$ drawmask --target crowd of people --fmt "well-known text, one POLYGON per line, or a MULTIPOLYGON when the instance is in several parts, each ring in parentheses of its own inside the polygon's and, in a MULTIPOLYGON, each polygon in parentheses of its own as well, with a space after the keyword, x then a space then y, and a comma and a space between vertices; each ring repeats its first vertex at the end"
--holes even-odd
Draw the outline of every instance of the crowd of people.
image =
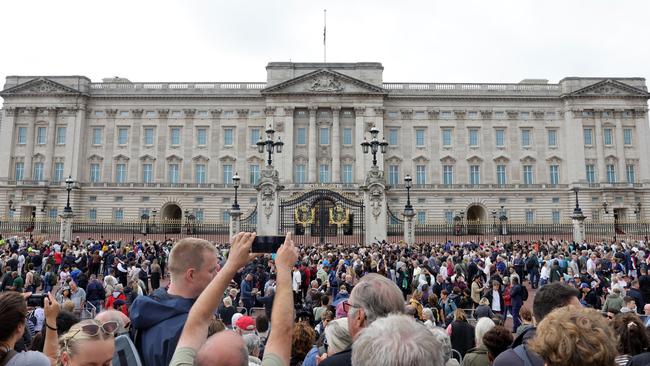
POLYGON ((648 326, 650 322, 650 251, 643 242, 575 243, 566 241, 433 243, 414 244, 378 242, 361 245, 294 245, 290 233, 277 253, 250 253, 255 233, 240 233, 224 245, 190 237, 179 240, 126 242, 77 238, 69 243, 30 240, 24 237, 0 238, 0 365, 289 365, 315 366, 350 365, 650 365, 648 326))

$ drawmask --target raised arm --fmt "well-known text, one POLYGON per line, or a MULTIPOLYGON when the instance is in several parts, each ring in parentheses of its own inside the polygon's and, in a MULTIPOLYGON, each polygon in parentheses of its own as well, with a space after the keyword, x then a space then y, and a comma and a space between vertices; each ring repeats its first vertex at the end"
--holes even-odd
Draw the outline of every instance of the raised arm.
POLYGON ((57 325, 56 320, 60 310, 59 304, 51 293, 48 293, 46 298, 44 300, 45 326, 48 328, 46 333, 43 352, 50 360, 52 366, 57 365, 58 343, 57 325))
POLYGON ((298 258, 298 252, 293 243, 290 232, 288 233, 284 243, 278 251, 276 260, 277 274, 276 281, 277 285, 271 319, 271 331, 269 339, 265 348, 265 358, 273 355, 279 358, 284 365, 289 365, 291 353, 291 349, 294 315, 294 308, 292 286, 292 267, 298 258))
POLYGON ((238 233, 233 239, 228 260, 222 269, 198 298, 190 310, 187 320, 177 346, 177 350, 182 347, 187 347, 197 350, 203 345, 207 338, 209 322, 206 322, 217 309, 222 300, 224 292, 239 268, 244 267, 248 262, 251 257, 250 250, 256 233, 238 233))

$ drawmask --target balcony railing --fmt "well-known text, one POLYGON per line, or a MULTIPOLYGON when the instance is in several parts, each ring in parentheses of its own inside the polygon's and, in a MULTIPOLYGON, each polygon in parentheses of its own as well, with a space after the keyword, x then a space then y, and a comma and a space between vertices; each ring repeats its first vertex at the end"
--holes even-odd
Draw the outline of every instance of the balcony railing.
POLYGON ((560 88, 559 84, 504 84, 482 83, 383 83, 383 88, 389 90, 389 93, 410 94, 463 95, 528 95, 551 96, 560 96, 560 88))

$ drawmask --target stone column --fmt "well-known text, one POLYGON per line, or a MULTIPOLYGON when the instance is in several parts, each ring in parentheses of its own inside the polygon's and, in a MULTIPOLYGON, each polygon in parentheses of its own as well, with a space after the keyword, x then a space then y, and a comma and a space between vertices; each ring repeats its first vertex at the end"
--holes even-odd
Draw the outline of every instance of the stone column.
POLYGON ((317 144, 316 117, 317 107, 309 107, 309 119, 308 142, 308 182, 312 183, 316 183, 318 181, 317 176, 316 166, 317 158, 317 144))
POLYGON ((604 142, 602 128, 602 121, 594 111, 595 130, 595 134, 593 144, 596 150, 597 164, 597 182, 607 182, 607 177, 605 165, 604 146, 604 142))
POLYGON ((257 234, 261 236, 278 235, 278 230, 280 221, 279 210, 279 193, 284 187, 280 185, 278 171, 271 167, 267 166, 261 170, 260 179, 260 183, 255 187, 258 191, 257 228, 257 234))
POLYGON ((404 210, 404 240, 409 247, 415 243, 414 223, 413 219, 416 213, 412 210, 404 210))
POLYGON ((46 142, 48 146, 49 153, 46 154, 44 165, 44 180, 47 181, 52 182, 54 177, 53 170, 55 159, 54 153, 56 144, 56 134, 57 108, 50 107, 46 108, 48 116, 48 121, 46 142))
POLYGON ((32 119, 27 128, 27 137, 25 153, 24 176, 24 180, 28 181, 32 179, 33 168, 32 167, 32 163, 34 152, 35 128, 36 121, 37 115, 37 108, 31 107, 24 108, 29 114, 32 119))
POLYGON ((360 187, 364 194, 365 238, 365 243, 384 240, 387 238, 387 214, 386 191, 386 184, 383 172, 378 167, 373 166, 368 173, 364 185, 360 187))
POLYGON ((285 183, 289 183, 293 182, 293 173, 294 145, 295 147, 294 138, 294 107, 290 106, 284 106, 284 124, 281 129, 280 126, 276 126, 277 129, 283 131, 283 143, 284 141, 283 152, 278 156, 281 158, 283 169, 280 173, 281 181, 285 183))
POLYGON ((615 144, 617 160, 617 168, 618 172, 617 181, 622 182, 627 182, 626 169, 626 163, 624 147, 624 140, 622 122, 620 117, 616 119, 616 123, 615 134, 616 132, 615 140, 615 144))
POLYGON ((60 236, 60 240, 63 241, 71 242, 72 237, 72 233, 73 213, 71 212, 65 212, 61 215, 62 221, 61 219, 60 236))
POLYGON ((646 143, 639 143, 650 136, 650 131, 647 115, 647 107, 643 108, 639 108, 634 111, 635 117, 634 116, 636 129, 634 130, 635 136, 633 136, 633 142, 639 152, 639 162, 637 166, 639 171, 638 174, 637 181, 641 183, 650 183, 650 146, 646 143))
POLYGON ((367 172, 365 161, 366 161, 366 157, 362 150, 361 143, 365 137, 365 132, 364 119, 365 107, 354 107, 355 115, 355 136, 357 140, 354 141, 355 155, 355 164, 354 168, 355 172, 355 181, 361 184, 364 180, 367 172))
POLYGON ((15 128, 15 120, 18 109, 14 107, 4 107, 4 117, 2 121, 2 128, 0 128, 0 144, 6 148, 4 149, 10 149, 10 153, 8 154, 7 159, 0 159, 0 177, 9 179, 14 175, 12 163, 15 150, 14 132, 15 128))
POLYGON ((230 219, 229 232, 230 238, 232 238, 238 233, 242 230, 240 230, 241 219, 242 213, 240 209, 231 209, 230 212, 230 219))
POLYGON ((332 150, 332 177, 331 181, 337 183, 342 182, 340 170, 340 148, 341 144, 340 133, 340 121, 339 117, 340 113, 340 107, 332 107, 332 114, 333 118, 331 146, 332 150))

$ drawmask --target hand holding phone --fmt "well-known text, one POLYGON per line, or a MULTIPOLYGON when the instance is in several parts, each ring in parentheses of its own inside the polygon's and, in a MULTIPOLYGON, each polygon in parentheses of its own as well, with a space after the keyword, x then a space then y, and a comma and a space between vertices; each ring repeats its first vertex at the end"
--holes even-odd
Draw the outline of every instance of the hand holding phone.
POLYGON ((285 237, 283 236, 256 236, 253 242, 251 250, 254 253, 276 253, 280 247, 284 243, 285 237))

